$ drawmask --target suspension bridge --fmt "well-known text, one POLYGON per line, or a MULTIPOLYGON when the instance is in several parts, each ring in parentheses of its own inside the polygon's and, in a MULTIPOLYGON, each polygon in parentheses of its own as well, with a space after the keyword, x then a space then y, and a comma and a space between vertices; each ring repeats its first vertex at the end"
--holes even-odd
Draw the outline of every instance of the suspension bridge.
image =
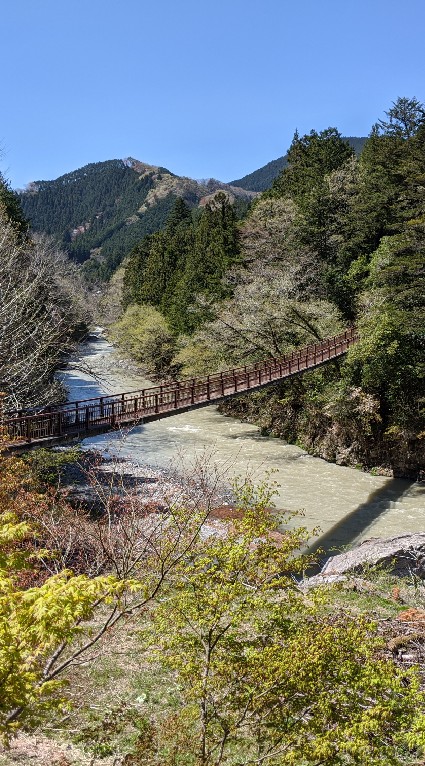
POLYGON ((115 395, 106 395, 81 401, 70 402, 40 411, 4 417, 1 424, 4 439, 15 446, 38 445, 75 438, 83 438, 97 433, 148 422, 224 401, 247 392, 256 391, 277 382, 316 368, 344 355, 358 339, 356 328, 349 328, 343 333, 296 350, 279 358, 271 358, 259 363, 233 369, 199 378, 191 378, 115 395))

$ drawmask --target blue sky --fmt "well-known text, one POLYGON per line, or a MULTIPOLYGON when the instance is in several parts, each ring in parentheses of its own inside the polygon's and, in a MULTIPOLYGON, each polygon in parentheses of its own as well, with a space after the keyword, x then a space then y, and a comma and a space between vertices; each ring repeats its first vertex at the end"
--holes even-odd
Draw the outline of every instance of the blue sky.
POLYGON ((16 189, 32 180, 51 179, 90 162, 132 156, 151 164, 165 166, 176 173, 196 178, 214 177, 225 181, 240 177, 286 153, 296 127, 302 133, 335 125, 343 135, 367 135, 371 127, 398 96, 416 97, 425 102, 424 54, 425 4, 422 0, 360 0, 348 3, 343 0, 293 0, 151 0, 3 0, 0 19, 2 88, 0 128, 0 169, 16 189))

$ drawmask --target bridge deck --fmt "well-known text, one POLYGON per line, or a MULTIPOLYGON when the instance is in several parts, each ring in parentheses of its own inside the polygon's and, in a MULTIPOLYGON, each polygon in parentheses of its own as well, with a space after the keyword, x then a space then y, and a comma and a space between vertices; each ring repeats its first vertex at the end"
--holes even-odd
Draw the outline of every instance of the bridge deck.
POLYGON ((140 390, 76 402, 67 403, 52 410, 11 417, 3 420, 2 428, 7 440, 15 444, 42 443, 55 439, 60 440, 75 436, 82 437, 89 434, 162 418, 222 401, 249 391, 255 391, 278 381, 315 368, 345 354, 350 346, 358 340, 357 330, 352 328, 339 335, 295 351, 279 359, 273 358, 254 365, 237 368, 198 379, 193 378, 140 390))

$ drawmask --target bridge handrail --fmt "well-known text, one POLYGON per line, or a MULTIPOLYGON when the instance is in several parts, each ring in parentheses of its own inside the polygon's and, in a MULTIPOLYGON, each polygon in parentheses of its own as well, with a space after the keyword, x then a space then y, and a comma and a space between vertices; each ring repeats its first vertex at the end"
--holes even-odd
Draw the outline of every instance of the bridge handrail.
POLYGON ((189 376, 175 381, 141 389, 135 389, 117 394, 106 394, 85 399, 74 400, 50 407, 42 412, 36 412, 31 414, 52 414, 59 411, 74 409, 73 405, 81 406, 102 400, 106 404, 114 400, 119 400, 124 396, 132 396, 143 393, 147 395, 158 393, 163 393, 168 390, 180 389, 186 385, 190 387, 202 384, 207 378, 211 381, 220 380, 225 376, 232 376, 261 369, 268 369, 270 365, 283 364, 294 359, 306 357, 311 353, 318 352, 344 341, 351 341, 358 337, 358 333, 355 328, 348 328, 345 332, 292 351, 280 357, 271 357, 263 361, 239 367, 231 368, 199 378, 189 376))
POLYGON ((260 363, 231 369, 201 378, 188 378, 183 380, 113 395, 106 395, 67 403, 61 407, 42 412, 16 416, 2 420, 2 427, 10 436, 28 441, 66 434, 82 430, 87 432, 96 427, 107 425, 113 426, 127 419, 133 422, 141 418, 210 402, 269 384, 288 376, 317 366, 346 352, 351 344, 357 340, 358 334, 354 327, 343 333, 295 351, 278 358, 271 358, 260 363))

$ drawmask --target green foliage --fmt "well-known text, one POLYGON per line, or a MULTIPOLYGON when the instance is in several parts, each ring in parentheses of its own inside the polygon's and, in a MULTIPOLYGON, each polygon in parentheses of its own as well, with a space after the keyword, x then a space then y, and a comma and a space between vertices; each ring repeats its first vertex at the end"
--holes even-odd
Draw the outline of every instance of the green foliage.
POLYGON ((373 628, 367 620, 331 613, 324 609, 324 593, 316 592, 305 598, 294 580, 310 562, 298 552, 307 539, 304 528, 285 530, 278 540, 275 535, 278 521, 269 514, 274 489, 263 485, 256 488, 248 481, 235 483, 238 515, 225 537, 215 536, 198 542, 178 567, 172 589, 161 600, 155 612, 153 641, 159 660, 176 674, 180 689, 180 708, 173 726, 165 719, 165 732, 152 731, 150 745, 143 738, 142 761, 133 755, 129 763, 158 766, 174 755, 173 763, 194 766, 267 762, 274 764, 328 765, 366 763, 376 766, 399 764, 397 750, 407 743, 413 748, 421 739, 424 703, 415 671, 410 671, 408 683, 392 662, 377 658, 381 643, 373 637, 373 628))
POLYGON ((105 162, 93 163, 53 181, 37 181, 19 196, 25 215, 31 223, 33 230, 53 235, 64 249, 78 262, 88 261, 84 271, 92 280, 108 278, 123 258, 143 237, 160 229, 164 224, 174 200, 171 193, 152 207, 140 212, 148 194, 155 184, 156 168, 144 168, 141 174, 131 161, 112 160, 105 162), (102 255, 100 260, 89 257, 100 248, 102 255))
POLYGON ((89 260, 85 260, 82 270, 84 275, 94 281, 106 281, 120 264, 126 254, 134 248, 144 237, 156 232, 164 226, 168 215, 174 203, 175 197, 171 194, 163 199, 159 200, 140 215, 130 216, 131 220, 119 221, 114 227, 98 237, 93 243, 90 240, 89 233, 77 238, 71 252, 79 260, 90 257, 89 260), (88 245, 86 241, 85 236, 89 237, 88 245))
MULTIPOLYGON (((230 182, 231 185, 257 192, 263 192, 272 187, 273 183, 288 164, 288 156, 287 154, 279 158, 268 163, 261 168, 239 179, 230 182)), ((366 139, 357 137, 348 137, 343 139, 349 143, 358 156, 361 152, 366 139)))
POLYGON ((117 343, 135 359, 145 365, 148 371, 160 377, 169 372, 171 361, 175 352, 175 337, 169 328, 166 319, 158 310, 151 306, 143 305, 132 305, 127 308, 122 318, 116 322, 111 331, 112 337, 117 343))
POLYGON ((28 222, 25 217, 20 203, 18 195, 14 193, 0 172, 0 207, 3 207, 6 215, 13 225, 21 238, 25 238, 25 236, 28 232, 28 222))
POLYGON ((378 120, 377 129, 381 132, 391 135, 395 135, 407 139, 413 137, 417 132, 419 127, 425 123, 425 110, 423 105, 415 98, 400 97, 393 104, 389 111, 384 113, 388 116, 388 121, 382 120, 378 120))
POLYGON ((223 192, 218 192, 212 202, 206 205, 196 227, 193 248, 188 249, 183 270, 175 288, 168 311, 174 327, 181 332, 192 332, 197 326, 210 317, 207 304, 194 306, 196 298, 200 296, 217 299, 223 298, 227 293, 221 281, 228 269, 238 259, 239 245, 235 213, 227 197, 223 192), (187 310, 191 307, 190 314, 187 310))
POLYGON ((300 246, 312 249, 323 264, 323 281, 327 297, 335 303, 348 319, 353 319, 352 297, 348 286, 344 281, 344 272, 347 265, 338 250, 338 244, 341 234, 341 222, 346 214, 350 196, 349 187, 352 183, 354 152, 348 141, 343 139, 335 128, 329 128, 319 133, 313 130, 307 135, 300 137, 296 133, 287 156, 288 163, 267 194, 272 197, 289 197, 296 202, 298 213, 296 223, 297 239, 300 246), (346 167, 345 177, 341 178, 337 172, 346 167), (331 178, 338 178, 338 182, 332 182, 331 178))
POLYGON ((346 374, 353 382, 361 385, 366 391, 379 395, 384 427, 394 426, 407 427, 418 432, 422 429, 425 415, 425 364, 424 360, 425 338, 424 330, 425 324, 424 235, 425 225, 421 224, 405 234, 382 238, 380 245, 371 260, 365 295, 368 300, 359 323, 362 339, 350 353, 346 374))
POLYGON ((320 185, 324 177, 344 164, 354 153, 348 142, 342 138, 336 128, 329 128, 318 133, 314 130, 300 138, 296 131, 287 156, 287 165, 273 184, 269 194, 276 196, 289 196, 301 201, 319 184, 320 185))
POLYGON ((164 230, 144 240, 131 254, 126 264, 123 302, 125 307, 133 302, 151 305, 159 309, 175 331, 189 333, 208 316, 208 309, 195 305, 198 296, 219 298, 225 295, 222 278, 229 267, 237 259, 239 248, 235 213, 225 194, 219 191, 211 203, 207 204, 194 225, 188 206, 180 199, 176 200, 164 230))
POLYGON ((34 481, 42 486, 51 486, 57 485, 65 466, 77 462, 81 456, 81 452, 79 447, 73 447, 65 450, 57 451, 42 448, 26 453, 23 458, 30 468, 34 481))
POLYGON ((125 310, 129 305, 140 302, 141 291, 143 283, 144 269, 149 256, 152 238, 151 236, 146 236, 131 252, 125 261, 123 284, 122 305, 125 310))
POLYGON ((183 377, 201 377, 213 371, 218 371, 226 368, 233 363, 233 359, 228 356, 223 355, 223 350, 220 345, 212 341, 206 325, 204 330, 197 331, 191 336, 180 336, 177 347, 177 352, 173 359, 174 362, 183 377))
MULTIPOLYGON (((113 578, 102 577, 91 580, 83 576, 73 577, 68 573, 52 576, 42 586, 22 591, 15 587, 11 576, 13 572, 2 570, 0 574, 0 633, 1 641, 0 658, 1 688, 0 717, 0 732, 7 740, 21 725, 24 720, 33 724, 40 714, 61 704, 61 683, 44 673, 45 665, 54 652, 63 642, 68 643, 81 632, 80 623, 92 616, 95 605, 101 601, 112 597, 117 588, 113 578)), ((16 540, 16 528, 13 529, 8 541, 16 540)))
POLYGON ((271 187, 274 181, 279 175, 283 169, 287 166, 287 155, 284 156, 270 162, 263 167, 241 178, 230 182, 234 186, 257 192, 261 192, 265 191, 271 187))
MULTIPOLYGON (((0 517, 0 735, 6 743, 24 723, 33 725, 45 713, 63 705, 63 685, 58 677, 59 671, 54 661, 77 638, 85 638, 84 623, 93 616, 95 608, 101 603, 111 603, 123 593, 124 584, 109 576, 90 579, 85 576, 73 576, 71 572, 64 571, 48 578, 38 587, 20 588, 18 577, 23 568, 31 568, 31 554, 18 549, 33 534, 30 526, 25 522, 19 522, 10 510, 2 510, 0 517)), ((16 487, 16 475, 22 471, 22 464, 18 461, 6 462, 0 457, 5 474, 2 479, 2 490, 7 500, 2 509, 8 508, 16 487), (9 473, 10 481, 5 478, 9 473)))

